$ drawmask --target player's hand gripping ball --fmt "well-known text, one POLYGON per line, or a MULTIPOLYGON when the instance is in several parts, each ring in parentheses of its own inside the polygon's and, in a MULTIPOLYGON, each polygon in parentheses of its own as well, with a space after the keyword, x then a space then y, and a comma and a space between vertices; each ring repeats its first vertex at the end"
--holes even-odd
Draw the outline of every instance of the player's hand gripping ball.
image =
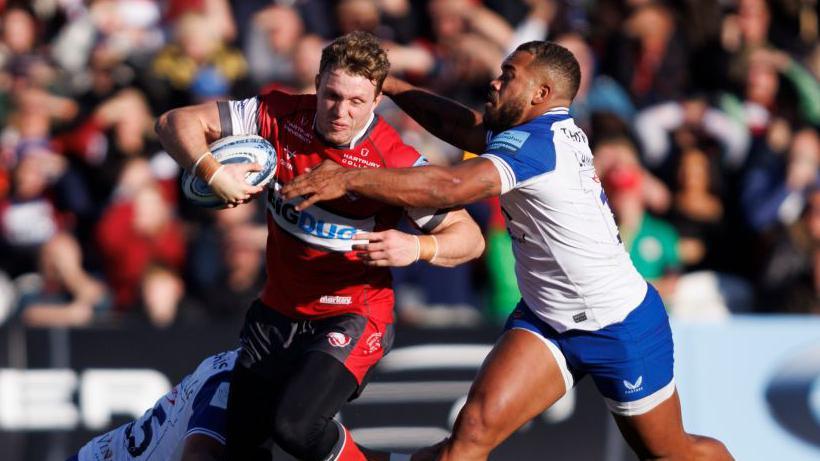
MULTIPOLYGON (((277 163, 277 157, 275 148, 268 140, 256 135, 242 135, 222 138, 209 146, 211 152, 221 164, 257 163, 262 166, 262 170, 257 172, 249 172, 244 179, 248 184, 256 186, 264 186, 269 183, 276 173, 277 163)), ((186 170, 182 176, 181 183, 183 194, 191 201, 199 206, 211 208, 221 208, 226 206, 224 201, 216 196, 205 181, 186 170)))

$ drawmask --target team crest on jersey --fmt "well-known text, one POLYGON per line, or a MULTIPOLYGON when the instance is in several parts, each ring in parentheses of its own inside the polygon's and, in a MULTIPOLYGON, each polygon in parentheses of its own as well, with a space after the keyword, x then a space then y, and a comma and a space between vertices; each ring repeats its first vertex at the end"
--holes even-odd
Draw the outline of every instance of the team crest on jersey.
POLYGON ((381 348, 381 342, 383 335, 380 331, 372 334, 367 338, 366 343, 367 348, 366 353, 371 354, 375 352, 381 348))
POLYGON ((331 346, 341 348, 345 347, 349 345, 351 341, 350 337, 340 332, 331 332, 327 334, 328 341, 331 346))

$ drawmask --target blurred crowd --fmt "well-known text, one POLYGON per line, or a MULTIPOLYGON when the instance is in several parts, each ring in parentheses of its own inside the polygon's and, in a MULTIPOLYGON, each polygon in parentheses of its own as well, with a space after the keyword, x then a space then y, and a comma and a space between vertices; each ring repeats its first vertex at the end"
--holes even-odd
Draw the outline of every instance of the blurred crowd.
MULTIPOLYGON (((271 88, 312 93, 322 48, 329 39, 354 30, 368 30, 384 41, 395 74, 479 109, 504 57, 522 41, 553 39, 573 51, 582 66, 583 81, 571 113, 589 136, 598 170, 626 247, 641 274, 657 285, 674 317, 717 320, 737 312, 820 313, 820 108, 818 18, 815 0, 35 0, 19 2, 0 0, 0 322, 12 320, 31 326, 75 326, 142 321, 161 327, 176 323, 240 317, 264 281, 265 216, 262 201, 222 212, 196 208, 180 197, 177 165, 161 148, 152 127, 157 116, 170 108, 209 100, 248 97, 271 88)), ((488 249, 482 261, 455 269, 436 269, 422 264, 395 271, 401 321, 429 325, 469 324, 502 320, 518 300, 509 241, 497 201, 487 201, 469 209, 485 229, 488 249)), ((385 99, 378 111, 433 163, 452 163, 470 155, 432 137, 385 99)))

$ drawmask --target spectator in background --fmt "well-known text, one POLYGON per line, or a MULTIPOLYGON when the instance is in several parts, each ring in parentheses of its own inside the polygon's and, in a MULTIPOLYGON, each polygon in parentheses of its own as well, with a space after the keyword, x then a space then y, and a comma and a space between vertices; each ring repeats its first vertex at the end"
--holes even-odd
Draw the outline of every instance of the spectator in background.
POLYGON ((592 113, 606 113, 615 115, 626 123, 630 123, 636 112, 628 93, 611 77, 597 74, 596 61, 593 51, 589 45, 581 35, 576 33, 567 33, 556 37, 555 42, 571 51, 578 61, 581 69, 581 82, 577 94, 570 109, 576 123, 594 138, 595 134, 592 130, 592 113))
POLYGON ((181 221, 174 217, 174 208, 154 180, 149 166, 145 160, 132 160, 123 171, 118 188, 123 191, 104 213, 97 227, 96 239, 103 261, 107 280, 113 290, 115 307, 119 313, 126 313, 142 305, 150 322, 157 327, 167 327, 176 319, 178 304, 184 293, 184 285, 180 275, 185 259, 185 240, 181 221))
POLYGON ((214 225, 202 227, 195 239, 191 239, 188 268, 189 289, 212 319, 240 319, 244 314, 244 307, 256 298, 264 283, 264 252, 267 239, 267 232, 264 222, 264 214, 256 202, 251 202, 245 206, 213 211, 214 225))
POLYGON ((250 77, 257 88, 273 82, 286 86, 295 86, 294 62, 301 57, 296 52, 297 45, 304 32, 303 22, 297 11, 290 6, 278 5, 272 5, 261 10, 254 15, 251 22, 250 29, 243 47, 248 62, 250 77))
POLYGON ((39 258, 39 272, 32 277, 28 276, 17 282, 20 292, 19 308, 23 322, 27 325, 37 327, 77 327, 86 326, 91 323, 95 315, 106 311, 110 305, 110 298, 105 285, 83 269, 81 248, 75 238, 67 233, 58 233, 41 247, 39 258))
POLYGON ((179 18, 174 27, 174 41, 163 48, 153 60, 150 73, 150 90, 152 106, 160 111, 168 110, 174 104, 191 104, 198 101, 190 89, 202 72, 218 72, 228 83, 232 87, 240 85, 247 74, 247 62, 239 51, 226 45, 218 30, 214 28, 206 16, 193 13, 189 13, 179 18))
POLYGON ((778 226, 790 227, 797 221, 804 206, 808 191, 820 181, 820 143, 816 129, 806 128, 793 135, 786 159, 771 152, 752 166, 746 176, 743 193, 743 202, 747 218, 753 229, 760 233, 771 231, 778 226))
POLYGON ((805 313, 820 314, 820 183, 815 183, 805 196, 806 205, 799 220, 788 226, 782 227, 771 252, 760 282, 765 309, 795 313, 805 313))
POLYGON ((737 122, 721 111, 710 106, 704 95, 692 95, 679 102, 675 101, 667 102, 649 107, 641 111, 635 118, 635 130, 643 149, 643 159, 650 168, 659 169, 676 151, 675 144, 680 144, 680 129, 688 131, 700 138, 711 138, 718 142, 721 148, 721 162, 731 169, 737 170, 744 165, 750 147, 750 138, 746 127, 737 122), (672 135, 677 134, 677 141, 672 135))
POLYGON ((621 32, 610 44, 611 48, 606 54, 607 60, 603 69, 615 78, 631 94, 633 102, 638 108, 681 97, 687 84, 688 72, 688 61, 685 43, 671 11, 661 3, 647 2, 635 8, 623 24, 621 32))
POLYGON ((640 165, 637 152, 634 145, 627 138, 613 138, 602 141, 595 146, 594 155, 595 166, 615 215, 623 243, 638 272, 655 285, 662 297, 666 299, 674 292, 678 274, 681 269, 678 234, 672 225, 651 215, 646 208, 650 203, 657 213, 668 211, 671 196, 665 186, 640 165))

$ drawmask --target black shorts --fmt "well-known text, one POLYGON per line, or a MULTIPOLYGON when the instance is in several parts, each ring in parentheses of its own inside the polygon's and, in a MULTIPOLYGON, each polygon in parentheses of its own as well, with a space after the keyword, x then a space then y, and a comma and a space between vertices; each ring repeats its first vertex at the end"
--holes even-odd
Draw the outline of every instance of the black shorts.
POLYGON ((273 381, 295 369, 307 352, 322 352, 330 355, 351 372, 362 390, 367 376, 374 366, 391 348, 394 340, 394 328, 392 324, 382 323, 360 315, 347 314, 316 320, 294 320, 275 311, 258 300, 253 303, 248 311, 240 337, 241 348, 239 364, 267 380, 273 381))

